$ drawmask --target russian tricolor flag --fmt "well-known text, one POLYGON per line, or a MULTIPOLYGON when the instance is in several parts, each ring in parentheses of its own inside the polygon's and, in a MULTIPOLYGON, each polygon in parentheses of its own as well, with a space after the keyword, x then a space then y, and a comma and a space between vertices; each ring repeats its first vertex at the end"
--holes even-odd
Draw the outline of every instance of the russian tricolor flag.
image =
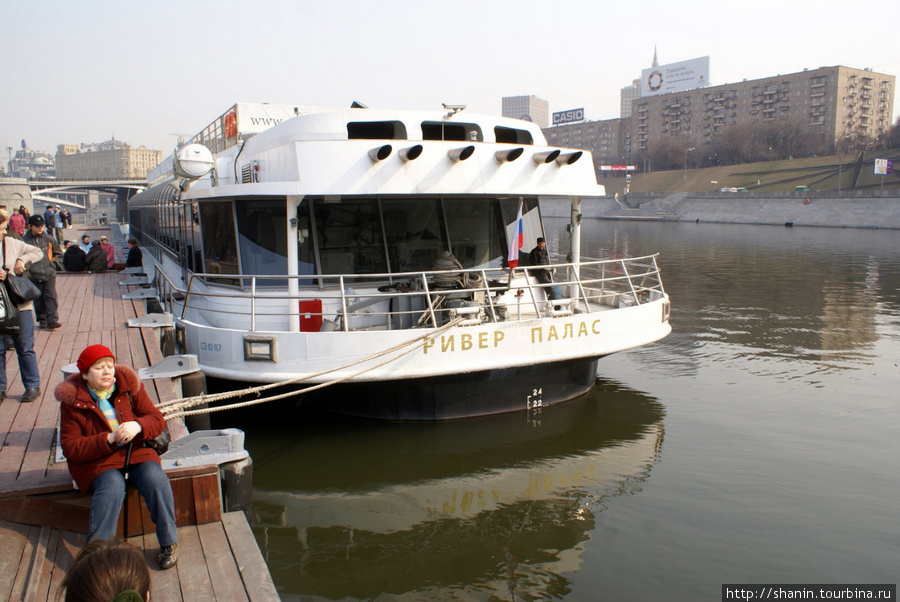
POLYGON ((519 260, 519 251, 524 245, 523 218, 522 212, 523 202, 520 198, 518 206, 518 211, 513 234, 510 240, 510 246, 507 264, 510 269, 517 268, 519 260))

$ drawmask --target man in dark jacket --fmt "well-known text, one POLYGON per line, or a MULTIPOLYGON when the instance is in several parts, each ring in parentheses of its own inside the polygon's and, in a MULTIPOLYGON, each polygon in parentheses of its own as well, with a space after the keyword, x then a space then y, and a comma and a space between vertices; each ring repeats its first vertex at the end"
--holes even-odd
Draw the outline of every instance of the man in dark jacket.
POLYGON ((78 245, 68 240, 64 242, 65 250, 63 257, 63 263, 64 269, 68 272, 83 272, 86 268, 86 262, 85 264, 86 254, 78 245))
POLYGON ((92 273, 98 273, 105 272, 107 268, 107 256, 99 241, 95 239, 92 243, 91 251, 87 255, 85 259, 87 270, 92 273))
POLYGON ((55 329, 61 326, 58 320, 58 307, 56 287, 56 274, 58 267, 57 258, 61 253, 55 237, 48 234, 45 229, 45 221, 42 215, 34 215, 29 218, 28 227, 23 238, 24 243, 40 248, 43 252, 43 258, 39 261, 34 262, 29 269, 29 278, 41 291, 41 296, 34 300, 35 313, 42 328, 55 329))
POLYGON ((142 252, 138 245, 136 238, 129 238, 128 243, 129 249, 126 261, 126 268, 142 268, 142 252))
MULTIPOLYGON (((530 262, 532 266, 546 265, 550 264, 548 252, 546 248, 546 242, 542 236, 537 239, 537 245, 530 253, 530 262)), ((534 276, 537 281, 542 284, 552 284, 553 280, 550 271, 546 269, 530 269, 530 274, 534 276)), ((554 285, 543 287, 548 300, 554 300, 558 299, 554 285)))

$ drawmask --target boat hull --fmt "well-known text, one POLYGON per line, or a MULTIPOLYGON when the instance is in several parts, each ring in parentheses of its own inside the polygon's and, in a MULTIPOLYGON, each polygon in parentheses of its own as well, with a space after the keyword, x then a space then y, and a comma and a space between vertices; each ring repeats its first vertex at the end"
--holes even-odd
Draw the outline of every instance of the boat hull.
POLYGON ((340 384, 337 392, 328 388, 304 398, 305 402, 324 410, 341 414, 375 419, 421 421, 448 420, 520 411, 526 412, 529 418, 538 418, 542 410, 548 406, 573 399, 588 392, 595 383, 598 358, 579 359, 528 366, 518 366, 460 374, 395 381, 340 384))

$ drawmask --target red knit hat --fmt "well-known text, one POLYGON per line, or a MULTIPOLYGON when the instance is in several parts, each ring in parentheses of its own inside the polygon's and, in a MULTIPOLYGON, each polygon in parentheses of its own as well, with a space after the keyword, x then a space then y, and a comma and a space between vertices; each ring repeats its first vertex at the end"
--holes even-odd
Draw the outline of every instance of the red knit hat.
POLYGON ((100 359, 107 357, 111 357, 115 362, 115 357, 111 350, 105 346, 98 344, 88 346, 82 351, 76 363, 77 367, 82 374, 86 373, 93 364, 100 359))

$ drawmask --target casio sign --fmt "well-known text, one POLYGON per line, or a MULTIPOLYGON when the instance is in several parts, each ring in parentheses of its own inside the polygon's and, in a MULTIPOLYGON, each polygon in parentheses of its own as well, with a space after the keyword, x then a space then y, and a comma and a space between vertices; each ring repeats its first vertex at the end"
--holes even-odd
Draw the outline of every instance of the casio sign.
POLYGON ((579 121, 584 119, 584 109, 582 108, 577 109, 553 113, 553 124, 556 125, 570 122, 579 121))

